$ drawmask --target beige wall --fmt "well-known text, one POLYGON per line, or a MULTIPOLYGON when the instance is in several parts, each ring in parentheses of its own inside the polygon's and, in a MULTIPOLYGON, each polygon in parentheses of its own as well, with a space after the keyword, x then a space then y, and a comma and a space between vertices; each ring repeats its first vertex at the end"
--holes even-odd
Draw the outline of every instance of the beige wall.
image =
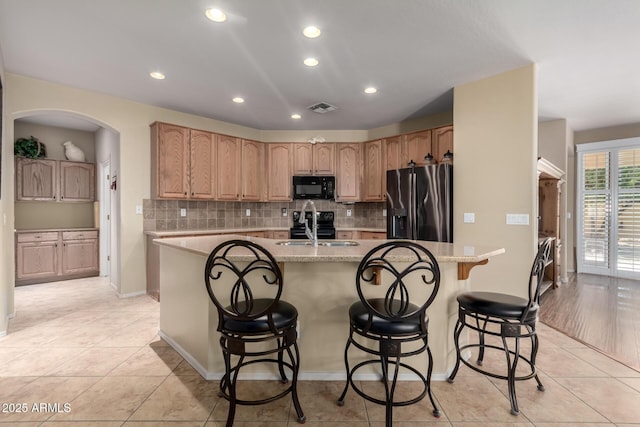
POLYGON ((66 160, 62 143, 70 140, 85 153, 86 162, 95 162, 95 136, 93 132, 84 131, 36 124, 17 119, 14 123, 14 140, 20 138, 27 138, 32 135, 45 145, 46 151, 46 158, 57 160, 66 160))
POLYGON ((574 139, 575 144, 579 144, 591 142, 595 142, 622 139, 636 137, 640 136, 640 122, 629 124, 600 128, 578 131, 575 132, 574 139))
POLYGON ((537 234, 536 208, 537 204, 537 176, 536 171, 537 149, 537 109, 536 68, 534 64, 478 81, 459 86, 454 89, 454 136, 455 156, 454 181, 454 242, 467 245, 482 244, 504 247, 507 253, 491 259, 488 265, 471 271, 472 289, 485 289, 522 295, 526 294, 527 279, 536 250, 537 234), (506 213, 529 214, 529 225, 506 225, 506 213), (475 213, 475 224, 463 224, 463 212, 475 213))

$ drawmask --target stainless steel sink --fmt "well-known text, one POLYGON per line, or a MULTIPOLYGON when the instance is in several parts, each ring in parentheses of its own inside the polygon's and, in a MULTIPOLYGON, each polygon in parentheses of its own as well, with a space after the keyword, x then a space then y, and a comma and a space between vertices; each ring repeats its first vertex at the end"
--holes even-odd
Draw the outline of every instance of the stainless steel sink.
MULTIPOLYGON (((341 247, 358 246, 360 243, 353 241, 331 240, 326 241, 319 241, 317 246, 341 247)), ((311 242, 308 240, 290 240, 286 241, 280 241, 275 243, 276 245, 287 246, 311 246, 311 242)))
POLYGON ((291 240, 287 241, 280 241, 275 243, 276 245, 289 246, 311 246, 311 242, 307 240, 291 240))
POLYGON ((333 247, 343 247, 358 246, 359 244, 358 242, 352 241, 340 241, 337 240, 333 241, 325 241, 319 242, 319 245, 321 245, 333 247))

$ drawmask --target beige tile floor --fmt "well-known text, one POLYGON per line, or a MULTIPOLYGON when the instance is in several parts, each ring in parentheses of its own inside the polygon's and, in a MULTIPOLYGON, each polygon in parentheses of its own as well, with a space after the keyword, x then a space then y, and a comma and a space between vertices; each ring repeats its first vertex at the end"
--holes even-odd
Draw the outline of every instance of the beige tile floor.
MULTIPOLYGON (((16 288, 16 317, 10 321, 9 335, 0 339, 0 425, 31 426, 223 426, 226 418, 227 402, 216 397, 217 382, 204 381, 176 352, 156 336, 160 305, 146 296, 120 299, 102 278, 85 279, 16 288)), ((510 415, 505 382, 490 380, 463 366, 454 384, 433 382, 433 391, 443 416, 439 419, 433 418, 427 398, 413 406, 396 409, 394 421, 396 426, 583 426, 640 425, 640 374, 539 322, 540 349, 538 367, 547 391, 538 392, 533 381, 519 383, 517 388, 521 414, 517 417, 510 415)), ((307 426, 384 426, 384 408, 365 401, 350 390, 343 408, 334 404, 342 389, 342 382, 302 381, 299 386, 300 399, 307 417, 307 426)), ((238 408, 236 426, 297 426, 290 399, 285 398, 268 405, 238 408)), ((242 383, 242 392, 255 393, 269 387, 277 387, 279 383, 246 381, 242 383)), ((502 363, 502 356, 488 353, 485 367, 502 363)), ((411 393, 416 383, 404 382, 400 393, 411 393)), ((374 394, 379 383, 367 382, 361 386, 374 394)))

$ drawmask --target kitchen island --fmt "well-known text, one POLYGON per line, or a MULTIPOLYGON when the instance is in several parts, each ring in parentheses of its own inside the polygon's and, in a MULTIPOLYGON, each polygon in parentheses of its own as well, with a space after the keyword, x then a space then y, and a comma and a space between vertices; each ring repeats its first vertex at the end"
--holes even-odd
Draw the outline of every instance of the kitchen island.
MULTIPOLYGON (((345 379, 344 348, 349 331, 348 308, 358 298, 355 286, 356 271, 360 261, 368 251, 383 242, 379 240, 356 240, 357 246, 336 247, 286 246, 278 245, 276 240, 244 236, 224 235, 165 238, 153 240, 160 247, 160 336, 177 351, 206 379, 220 379, 224 369, 217 330, 217 312, 206 291, 204 281, 205 262, 211 250, 224 241, 236 238, 254 241, 270 251, 283 270, 284 283, 282 298, 296 306, 299 313, 299 343, 301 355, 300 379, 317 380, 345 379)), ((505 252, 502 248, 477 247, 435 242, 420 242, 435 255, 441 270, 440 290, 429 309, 429 342, 434 358, 434 380, 445 380, 455 361, 455 349, 453 343, 453 330, 457 317, 456 294, 469 288, 469 271, 473 266, 486 264, 490 258, 505 252)), ((245 372, 250 378, 263 379, 276 377, 271 366, 263 367, 255 365, 245 372)), ((420 369, 426 369, 426 357, 414 357, 411 364, 420 369)), ((364 373, 362 379, 377 379, 374 374, 364 373)))

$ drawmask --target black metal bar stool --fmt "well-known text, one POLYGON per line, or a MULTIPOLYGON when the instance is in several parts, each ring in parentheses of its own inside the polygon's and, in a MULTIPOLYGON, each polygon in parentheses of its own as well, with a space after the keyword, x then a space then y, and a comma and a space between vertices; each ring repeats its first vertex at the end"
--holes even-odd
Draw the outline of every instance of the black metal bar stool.
POLYGON ((350 330, 344 354, 347 378, 344 390, 337 402, 341 407, 350 385, 357 394, 368 400, 386 407, 386 426, 392 426, 393 407, 415 404, 428 394, 431 401, 434 416, 439 417, 440 413, 432 396, 430 384, 434 360, 428 345, 428 318, 426 311, 435 298, 440 282, 440 270, 435 258, 425 247, 413 242, 396 240, 381 244, 370 251, 362 260, 357 270, 356 287, 360 300, 352 304, 349 310, 350 330), (354 375, 361 367, 379 365, 381 378, 384 385, 385 399, 380 399, 364 392, 353 380, 354 375), (394 399, 400 369, 410 372, 422 381, 424 388, 416 397, 401 402, 394 399), (424 353, 428 355, 428 366, 426 374, 403 362, 404 358, 424 353), (364 352, 375 357, 361 362, 350 368, 348 354, 351 345, 364 352), (420 298, 414 297, 416 286, 421 287, 420 298))
POLYGON ((539 307, 540 288, 543 278, 545 267, 548 263, 553 239, 547 238, 540 245, 534 260, 529 279, 528 299, 501 293, 475 291, 461 293, 457 298, 459 306, 459 315, 454 334, 454 339, 457 355, 456 364, 447 381, 453 383, 461 362, 477 372, 495 378, 507 380, 512 415, 518 415, 519 411, 516 396, 515 382, 535 378, 540 392, 545 390, 537 374, 535 362, 539 344, 536 331, 539 307), (507 364, 507 375, 482 369, 485 349, 495 349, 505 353, 507 364), (478 343, 471 343, 460 347, 459 342, 460 336, 465 327, 478 332, 478 343), (462 357, 463 350, 478 348, 477 367, 462 357), (520 338, 531 338, 531 354, 528 358, 520 354, 520 338), (502 346, 485 343, 485 335, 501 337, 502 346), (527 374, 516 375, 519 360, 528 364, 527 374), (508 338, 514 339, 514 348, 509 349, 508 338))
POLYGON ((304 423, 305 419, 297 394, 297 380, 299 368, 299 351, 297 343, 297 311, 294 306, 280 299, 283 283, 282 273, 276 261, 268 251, 259 245, 250 241, 240 240, 231 240, 218 245, 209 255, 205 269, 205 285, 211 299, 217 308, 218 316, 218 330, 221 334, 220 345, 222 349, 225 365, 225 373, 220 382, 219 395, 230 402, 226 426, 231 427, 235 418, 236 405, 257 405, 271 402, 291 393, 294 406, 300 423, 304 423), (276 363, 282 383, 288 383, 285 368, 291 371, 292 377, 290 386, 276 395, 260 400, 243 400, 237 398, 236 387, 239 372, 242 367, 259 362, 276 363), (232 366, 232 356, 237 356, 237 363, 232 366), (288 361, 283 357, 286 352, 288 361), (237 261, 232 263, 231 258, 237 261))

